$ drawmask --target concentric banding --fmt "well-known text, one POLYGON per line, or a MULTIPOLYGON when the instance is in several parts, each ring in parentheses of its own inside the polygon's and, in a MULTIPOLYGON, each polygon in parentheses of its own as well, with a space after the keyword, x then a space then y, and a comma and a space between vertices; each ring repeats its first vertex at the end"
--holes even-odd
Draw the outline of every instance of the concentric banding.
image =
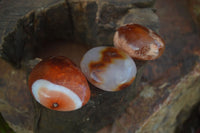
POLYGON ((132 83, 135 78, 135 77, 137 70, 136 66, 132 58, 122 51, 113 47, 108 47, 103 46, 99 47, 96 47, 89 50, 83 57, 80 64, 81 68, 82 71, 90 82, 95 86, 103 90, 108 91, 117 91, 123 89, 132 83))
MULTIPOLYGON (((40 80, 36 80, 32 85, 32 92, 36 100, 43 105, 53 109, 54 108, 56 110, 56 106, 62 106, 58 104, 60 103, 59 102, 65 103, 70 101, 60 101, 60 99, 69 99, 69 100, 74 102, 72 103, 67 103, 67 104, 71 105, 67 107, 68 112, 69 111, 77 109, 81 107, 82 106, 82 102, 80 98, 74 92, 67 88, 60 85, 57 85, 48 81, 43 79, 38 79, 40 80), (44 105, 48 103, 46 103, 42 102, 46 99, 48 100, 48 98, 52 99, 52 96, 55 100, 49 102, 53 102, 48 105, 44 105), (49 93, 43 93, 43 91, 56 92, 58 92, 58 94, 62 93, 63 95, 61 96, 65 96, 67 97, 62 97, 58 95, 56 97, 56 93, 50 93, 50 95, 47 94, 49 93), (42 89, 46 89, 47 90, 42 90, 42 89), (50 106, 52 103, 52 107, 50 106), (54 105, 55 107, 53 107, 54 105)), ((57 109, 61 111, 65 110, 66 112, 66 107, 62 107, 62 109, 57 109)))

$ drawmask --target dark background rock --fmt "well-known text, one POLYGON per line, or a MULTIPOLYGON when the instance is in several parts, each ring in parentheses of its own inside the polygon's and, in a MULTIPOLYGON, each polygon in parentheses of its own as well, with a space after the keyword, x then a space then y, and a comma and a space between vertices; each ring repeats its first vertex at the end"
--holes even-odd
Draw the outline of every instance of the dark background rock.
MULTIPOLYGON (((72 0, 65 3, 61 3, 54 6, 50 8, 43 8, 43 10, 38 10, 31 12, 25 16, 22 15, 20 20, 16 21, 17 25, 14 31, 10 31, 9 35, 5 37, 2 43, 2 57, 8 60, 16 66, 18 67, 22 64, 20 62, 24 60, 35 57, 33 50, 41 46, 43 41, 62 40, 68 40, 84 43, 87 45, 93 46, 112 45, 113 41, 113 36, 116 28, 127 23, 133 22, 141 24, 153 29, 154 30, 158 30, 158 18, 154 13, 151 8, 145 9, 134 8, 138 4, 138 0, 132 3, 124 1, 119 2, 125 6, 121 7, 115 3, 110 3, 102 1, 97 2, 92 0, 84 1, 74 1, 72 0), (9 48, 12 47, 12 49, 9 48)), ((150 3, 153 2, 149 0, 150 3)))
POLYGON ((144 7, 142 8, 147 7, 153 6, 153 5, 155 1, 156 0, 125 0, 127 1, 119 0, 114 0, 116 1, 110 0, 102 0, 102 2, 103 2, 115 5, 115 6, 128 7, 134 7, 132 6, 137 7, 144 7))
POLYGON ((16 23, 18 20, 19 19, 28 13, 33 10, 41 10, 52 5, 56 4, 60 2, 63 2, 63 0, 51 0, 47 1, 43 0, 44 1, 37 0, 33 0, 35 1, 28 2, 25 0, 16 1, 14 0, 6 1, 8 0, 1 0, 0 3, 0 44, 2 44, 2 40, 4 36, 5 36, 9 33, 13 31, 16 26, 16 23))
POLYGON ((198 0, 187 0, 187 4, 190 12, 191 12, 191 15, 198 28, 199 31, 200 25, 200 1, 198 0))

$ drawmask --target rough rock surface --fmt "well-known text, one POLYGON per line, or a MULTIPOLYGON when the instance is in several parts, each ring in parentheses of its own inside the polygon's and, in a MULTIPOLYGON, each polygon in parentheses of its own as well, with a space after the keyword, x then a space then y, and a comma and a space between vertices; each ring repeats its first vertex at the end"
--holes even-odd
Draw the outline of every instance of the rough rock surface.
POLYGON ((110 126, 103 129, 97 133, 126 133, 130 132, 143 133, 149 132, 168 133, 174 133, 177 127, 181 124, 189 117, 191 109, 200 101, 200 96, 199 98, 200 92, 200 63, 198 63, 192 71, 174 84, 164 82, 160 86, 150 85, 145 85, 143 89, 137 97, 131 102, 129 107, 127 108, 125 113, 110 126), (171 91, 167 93, 169 94, 164 93, 165 90, 171 91))
POLYGON ((1 75, 0 76, 0 103, 0 111, 2 114, 4 118, 8 123, 16 132, 27 133, 31 132, 32 127, 29 123, 33 123, 33 117, 29 115, 31 114, 29 113, 34 113, 33 110, 33 104, 30 104, 30 101, 32 101, 30 94, 27 90, 27 78, 26 71, 22 70, 17 70, 4 60, 0 59, 1 68, 0 71, 1 75))
POLYGON ((200 28, 200 1, 198 0, 188 0, 187 3, 189 7, 190 13, 191 11, 192 18, 193 18, 195 23, 197 24, 198 28, 200 28))
POLYGON ((45 8, 55 4, 64 1, 62 0, 52 0, 44 1, 46 0, 40 1, 42 0, 36 0, 28 2, 25 0, 21 0, 17 1, 13 0, 8 1, 6 0, 1 0, 0 3, 0 39, 0 44, 2 44, 2 40, 4 36, 11 32, 15 29, 17 21, 21 18, 28 13, 33 10, 41 10, 45 8))
MULTIPOLYGON (((5 36, 5 37, 1 44, 2 50, 2 56, 8 60, 16 66, 20 66, 20 62, 23 60, 27 60, 34 57, 34 53, 33 49, 37 49, 43 41, 62 40, 70 40, 86 44, 91 46, 108 45, 112 45, 113 41, 113 36, 115 29, 119 26, 130 22, 134 23, 139 23, 153 29, 154 30, 158 30, 158 19, 154 12, 153 12, 151 8, 144 8, 138 9, 137 5, 142 2, 136 1, 132 1, 131 3, 127 1, 119 1, 124 6, 120 6, 114 2, 110 2, 89 0, 84 1, 70 0, 65 3, 59 2, 55 6, 51 6, 30 12, 24 17, 22 15, 20 20, 15 20, 16 26, 14 30, 10 30, 7 28, 9 35, 5 36)), ((145 4, 146 2, 153 3, 153 0, 144 0, 145 4)), ((1 31, 3 32, 5 27, 4 25, 1 31)))
MULTIPOLYGON (((192 18, 188 10, 188 6, 186 1, 177 1, 169 0, 167 1, 157 0, 155 8, 159 17, 160 23, 160 34, 164 36, 164 39, 166 43, 166 49, 162 57, 157 60, 149 62, 144 70, 140 91, 141 91, 136 98, 132 101, 124 114, 111 125, 105 128, 97 133, 125 133, 134 132, 141 133, 148 132, 169 133, 177 132, 177 127, 181 127, 186 119, 188 119, 192 109, 199 103, 200 99, 199 73, 200 55, 200 48, 199 41, 199 37, 196 27, 193 22, 192 18)), ((188 129, 190 130, 196 131, 190 128, 188 129)))

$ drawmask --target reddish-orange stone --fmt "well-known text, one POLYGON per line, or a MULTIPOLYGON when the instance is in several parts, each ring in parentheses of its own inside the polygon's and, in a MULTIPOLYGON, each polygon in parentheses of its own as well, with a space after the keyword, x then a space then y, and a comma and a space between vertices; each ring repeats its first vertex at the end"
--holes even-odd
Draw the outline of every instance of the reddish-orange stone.
POLYGON ((51 109, 61 111, 70 111, 75 110, 86 104, 89 100, 90 96, 90 91, 88 83, 85 77, 81 71, 74 64, 74 63, 67 58, 62 56, 58 56, 60 57, 53 57, 45 59, 35 66, 30 74, 28 84, 29 84, 29 88, 33 95, 36 100, 44 106, 51 109))
POLYGON ((68 110, 74 110, 75 106, 75 104, 73 100, 68 96, 67 95, 62 93, 63 92, 55 91, 50 91, 46 88, 41 88, 38 93, 39 95, 40 102, 48 108, 52 109, 53 110, 65 111, 68 110), (44 93, 49 96, 52 96, 50 97, 44 97, 46 96, 41 94, 45 94, 44 93))
POLYGON ((124 51, 130 55, 132 57, 136 59, 147 60, 153 60, 159 57, 163 54, 165 48, 165 44, 162 38, 152 30, 138 24, 127 24, 127 25, 119 27, 116 32, 113 39, 115 47, 116 47, 124 51))

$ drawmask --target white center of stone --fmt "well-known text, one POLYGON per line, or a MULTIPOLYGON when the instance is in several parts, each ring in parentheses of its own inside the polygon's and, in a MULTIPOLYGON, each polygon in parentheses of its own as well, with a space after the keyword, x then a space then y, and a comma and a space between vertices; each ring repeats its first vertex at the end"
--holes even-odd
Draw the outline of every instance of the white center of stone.
POLYGON ((39 93, 39 89, 43 88, 47 88, 50 91, 57 91, 63 93, 69 97, 73 100, 76 106, 75 110, 76 109, 77 109, 81 107, 82 106, 82 102, 78 95, 69 89, 63 86, 55 84, 47 80, 43 79, 38 79, 40 80, 36 80, 32 85, 32 92, 35 98, 39 103, 40 101, 39 96, 38 91, 39 93))

